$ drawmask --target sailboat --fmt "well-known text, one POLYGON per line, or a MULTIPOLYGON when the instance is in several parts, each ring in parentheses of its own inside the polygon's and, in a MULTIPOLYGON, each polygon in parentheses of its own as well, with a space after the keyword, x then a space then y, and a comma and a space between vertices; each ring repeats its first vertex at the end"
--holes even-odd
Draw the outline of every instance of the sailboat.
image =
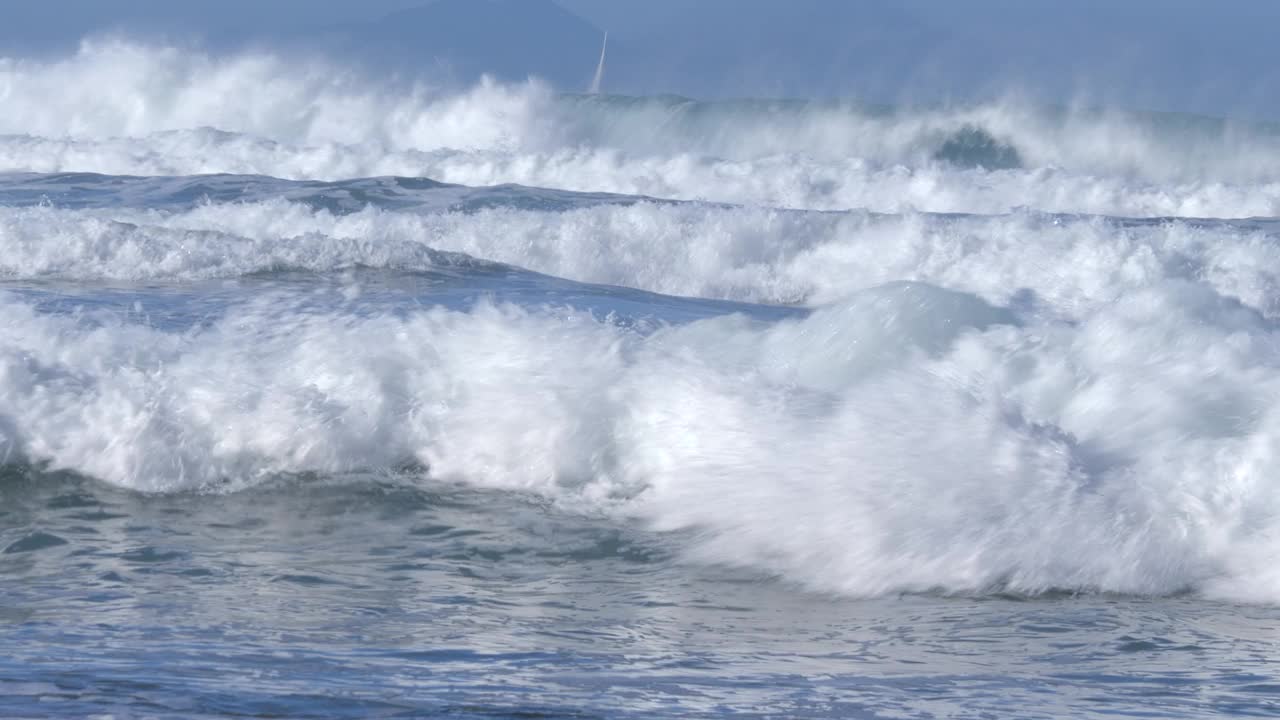
POLYGON ((605 66, 608 32, 605 31, 598 65, 592 82, 588 92, 594 95, 600 93, 605 66))

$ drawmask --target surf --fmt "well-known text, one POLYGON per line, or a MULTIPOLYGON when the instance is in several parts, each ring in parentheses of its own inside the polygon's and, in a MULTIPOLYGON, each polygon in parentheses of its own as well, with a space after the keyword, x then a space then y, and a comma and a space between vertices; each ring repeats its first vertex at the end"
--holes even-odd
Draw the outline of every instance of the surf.
POLYGON ((504 184, 825 210, 859 208, 881 211, 1004 212, 1016 208, 1133 216, 1254 217, 1276 215, 1280 194, 1280 134, 1266 124, 1078 107, 1052 108, 1011 100, 970 105, 878 107, 849 102, 699 101, 686 99, 564 95, 537 81, 509 86, 489 80, 464 90, 367 78, 357 71, 265 53, 224 56, 115 41, 87 43, 71 57, 41 61, 8 58, 0 62, 0 82, 8 111, 0 123, 0 170, 43 172, 94 172, 123 175, 259 174, 288 179, 334 180, 377 175, 418 176, 475 187, 504 184), (216 100, 230 93, 248 99, 255 112, 239 113, 216 100), (78 99, 72 107, 48 96, 50 86, 78 99))
POLYGON ((412 466, 425 468, 423 480, 537 494, 569 510, 641 519, 656 532, 699 531, 689 556, 764 570, 810 587, 863 596, 898 591, 978 592, 994 587, 1032 593, 1059 588, 1162 595, 1189 587, 1220 597, 1273 598, 1277 586, 1269 572, 1277 495, 1270 486, 1280 375, 1270 358, 1276 331, 1258 314, 1193 284, 1172 282, 1138 292, 1072 322, 1052 321, 932 285, 897 283, 866 289, 801 318, 761 321, 734 314, 644 329, 568 307, 493 305, 398 312, 315 305, 309 294, 273 293, 235 301, 222 317, 192 329, 166 328, 137 315, 50 315, 11 293, 3 299, 0 370, 5 457, 149 492, 234 491, 283 474, 341 475, 412 466))
POLYGON ((860 104, 564 95, 538 82, 447 89, 379 80, 265 53, 228 56, 118 42, 86 45, 70 58, 2 61, 0 182, 0 458, 36 479, 65 473, 132 492, 201 501, 291 478, 376 478, 525 495, 558 509, 677 538, 682 559, 741 568, 815 590, 845 594, 1093 591, 1276 601, 1275 526, 1276 362, 1276 137, 1266 126, 999 101, 968 106, 871 108, 860 104), (242 93, 251 113, 219 101, 242 93))

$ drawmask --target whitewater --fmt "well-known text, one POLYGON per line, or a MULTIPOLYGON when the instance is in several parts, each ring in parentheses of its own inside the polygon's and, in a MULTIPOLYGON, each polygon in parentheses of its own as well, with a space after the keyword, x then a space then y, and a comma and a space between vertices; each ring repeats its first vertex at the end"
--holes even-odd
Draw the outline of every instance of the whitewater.
POLYGON ((1274 632, 1280 588, 1280 125, 1185 115, 1007 100, 935 106, 563 94, 538 81, 452 88, 264 53, 225 56, 121 41, 95 41, 64 58, 0 58, 0 631, 14 651, 0 663, 0 688, 17 716, 66 716, 107 709, 124 716, 669 716, 872 717, 910 715, 1057 717, 1095 712, 1191 717, 1275 713, 1274 632))

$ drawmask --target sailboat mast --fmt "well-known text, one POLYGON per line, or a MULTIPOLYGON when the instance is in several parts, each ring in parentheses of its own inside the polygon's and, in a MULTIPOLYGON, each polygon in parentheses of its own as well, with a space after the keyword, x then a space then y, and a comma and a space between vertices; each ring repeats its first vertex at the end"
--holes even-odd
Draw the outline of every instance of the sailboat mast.
POLYGON ((603 39, 601 52, 598 64, 589 92, 591 94, 599 94, 604 73, 607 47, 608 33, 606 30, 603 39))

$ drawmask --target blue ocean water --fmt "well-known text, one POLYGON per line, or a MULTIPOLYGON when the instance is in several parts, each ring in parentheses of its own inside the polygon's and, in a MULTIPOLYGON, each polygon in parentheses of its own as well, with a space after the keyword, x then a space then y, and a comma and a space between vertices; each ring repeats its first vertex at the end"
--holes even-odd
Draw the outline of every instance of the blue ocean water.
POLYGON ((457 94, 399 90, 258 55, 231 59, 118 43, 51 60, 0 63, 7 112, 0 115, 0 644, 0 717, 1203 717, 1280 715, 1280 487, 1280 162, 1275 128, 1212 119, 1000 105, 936 108, 562 96, 537 85, 484 84, 457 94))
POLYGON ((1276 610, 1194 598, 1062 593, 1033 597, 995 594, 954 597, 932 594, 853 599, 803 592, 761 573, 693 565, 680 561, 682 538, 603 518, 559 512, 535 496, 426 484, 414 473, 284 478, 231 495, 141 495, 65 474, 11 468, 4 479, 5 658, 0 662, 6 716, 71 717, 108 713, 128 717, 726 717, 1070 716, 1189 717, 1274 713, 1276 610))

